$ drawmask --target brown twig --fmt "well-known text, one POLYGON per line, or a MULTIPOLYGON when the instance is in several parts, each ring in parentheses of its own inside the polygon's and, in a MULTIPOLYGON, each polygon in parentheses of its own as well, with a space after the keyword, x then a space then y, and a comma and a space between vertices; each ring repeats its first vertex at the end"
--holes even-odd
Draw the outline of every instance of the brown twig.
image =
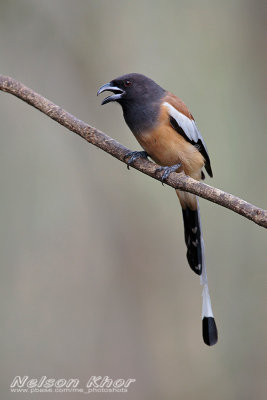
MULTIPOLYGON (((128 149, 104 133, 80 120, 52 102, 14 79, 7 76, 0 75, 0 90, 14 95, 45 114, 68 129, 74 132, 92 144, 100 148, 125 163, 124 157, 130 151, 128 149)), ((171 173, 166 182, 166 184, 174 188, 193 193, 199 196, 229 209, 253 221, 260 226, 267 228, 267 211, 257 207, 233 195, 193 179, 183 174, 171 173)), ((155 179, 160 180, 160 177, 154 173, 159 166, 149 160, 139 159, 134 163, 134 168, 150 176, 155 179)))

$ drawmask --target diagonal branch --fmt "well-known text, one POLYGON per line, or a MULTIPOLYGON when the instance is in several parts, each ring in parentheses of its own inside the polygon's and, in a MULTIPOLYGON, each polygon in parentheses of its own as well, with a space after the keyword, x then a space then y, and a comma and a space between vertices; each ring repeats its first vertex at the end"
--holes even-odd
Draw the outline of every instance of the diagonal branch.
MULTIPOLYGON (((45 114, 57 122, 80 136, 90 143, 100 148, 125 163, 124 157, 130 150, 113 139, 97 129, 85 123, 50 101, 14 79, 7 76, 0 75, 0 90, 14 95, 45 114)), ((199 196, 229 209, 243 216, 261 226, 267 228, 267 211, 257 207, 233 195, 193 179, 183 174, 171 173, 166 182, 166 184, 174 188, 193 193, 199 196)), ((155 179, 160 180, 160 176, 156 176, 155 171, 159 166, 149 160, 139 159, 134 164, 134 168, 150 176, 155 179)))

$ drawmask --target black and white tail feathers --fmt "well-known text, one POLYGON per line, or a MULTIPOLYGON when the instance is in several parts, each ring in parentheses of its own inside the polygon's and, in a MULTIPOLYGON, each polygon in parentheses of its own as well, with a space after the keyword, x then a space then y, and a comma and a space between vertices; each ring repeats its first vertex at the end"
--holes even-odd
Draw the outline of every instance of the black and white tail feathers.
POLYGON ((202 256, 201 237, 201 233, 198 215, 198 210, 192 210, 189 208, 182 209, 184 224, 184 229, 185 241, 187 248, 187 259, 190 267, 196 274, 201 275, 202 271, 202 256))
POLYGON ((182 207, 184 226, 185 241, 187 248, 187 259, 190 266, 193 271, 200 276, 200 281, 203 286, 203 290, 202 295, 203 299, 202 308, 202 333, 205 344, 211 346, 217 343, 218 337, 217 329, 214 317, 212 311, 211 302, 208 288, 208 284, 206 268, 204 242, 202 233, 198 199, 193 194, 177 192, 177 194, 180 200, 182 207))

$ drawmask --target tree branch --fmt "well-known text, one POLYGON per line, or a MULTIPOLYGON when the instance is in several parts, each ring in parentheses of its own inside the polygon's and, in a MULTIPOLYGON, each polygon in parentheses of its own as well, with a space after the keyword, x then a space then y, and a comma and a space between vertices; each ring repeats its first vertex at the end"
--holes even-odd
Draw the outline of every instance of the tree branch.
MULTIPOLYGON (((0 75, 0 90, 10 93, 31 105, 71 131, 76 133, 90 143, 100 148, 114 157, 123 162, 125 156, 130 150, 113 139, 97 129, 85 123, 50 101, 14 79, 7 76, 0 75)), ((233 195, 193 179, 181 173, 171 173, 166 182, 166 184, 174 188, 193 193, 199 196, 229 209, 239 214, 261 226, 267 228, 267 211, 257 207, 233 195)), ((134 164, 134 168, 150 176, 155 179, 160 180, 160 176, 156 176, 155 172, 158 167, 155 163, 144 159, 138 159, 134 164)))

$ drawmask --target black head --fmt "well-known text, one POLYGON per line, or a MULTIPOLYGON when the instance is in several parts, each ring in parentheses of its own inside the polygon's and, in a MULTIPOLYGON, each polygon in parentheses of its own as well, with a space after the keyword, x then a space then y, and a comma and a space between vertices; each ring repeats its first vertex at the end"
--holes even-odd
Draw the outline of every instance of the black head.
POLYGON ((167 92, 163 89, 151 79, 143 75, 135 73, 131 73, 117 78, 104 85, 98 90, 97 95, 105 91, 110 91, 114 93, 113 95, 107 97, 102 101, 102 105, 112 102, 118 102, 122 107, 125 120, 130 128, 135 134, 150 128, 156 124, 159 113, 159 107, 162 99, 167 92))
POLYGON ((103 105, 113 101, 120 103, 122 106, 126 103, 132 102, 137 103, 145 103, 152 98, 155 100, 162 97, 165 91, 151 79, 141 74, 135 73, 131 73, 119 77, 104 85, 98 90, 97 95, 105 91, 110 91, 114 93, 114 95, 109 96, 103 100, 101 104, 103 105))

